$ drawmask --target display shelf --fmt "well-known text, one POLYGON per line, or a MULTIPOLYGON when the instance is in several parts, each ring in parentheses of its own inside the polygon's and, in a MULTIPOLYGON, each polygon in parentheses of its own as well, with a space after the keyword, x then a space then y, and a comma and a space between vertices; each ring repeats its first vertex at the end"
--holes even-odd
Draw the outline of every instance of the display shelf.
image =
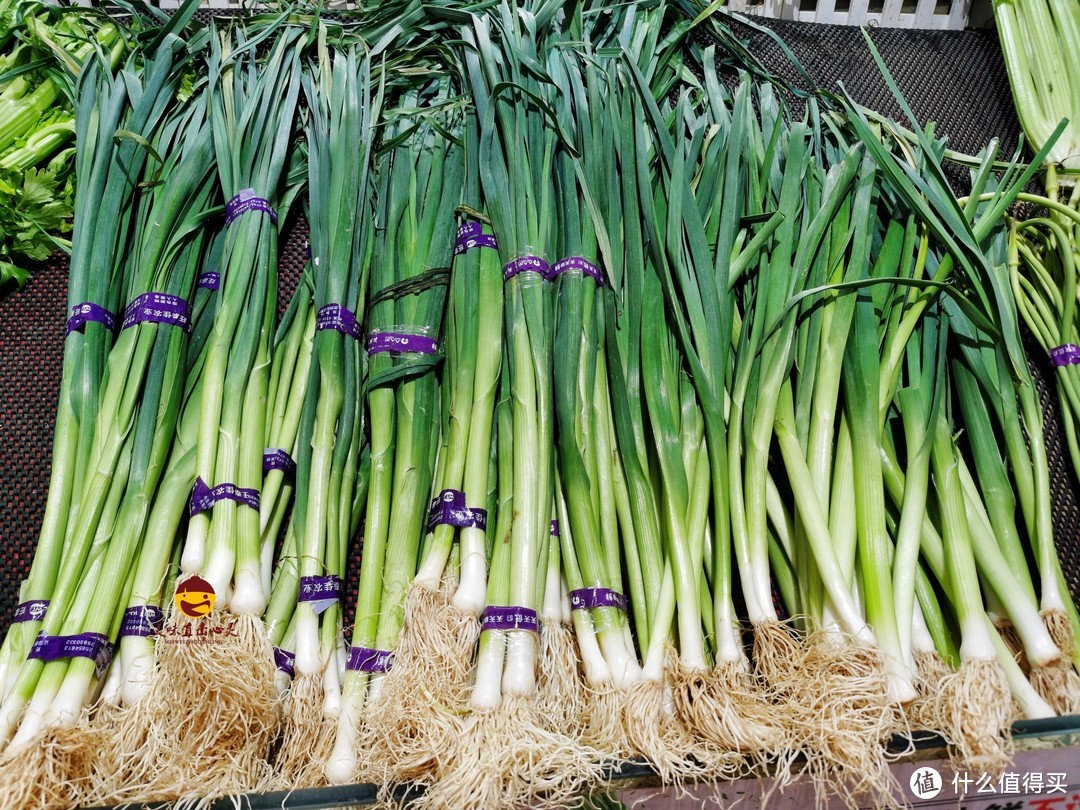
MULTIPOLYGON (((733 798, 739 793, 745 802, 750 796, 769 792, 769 778, 739 780, 732 782, 710 782, 670 789, 661 784, 654 770, 641 761, 628 761, 609 772, 604 789, 629 806, 634 806, 630 798, 650 800, 650 790, 656 797, 680 801, 695 796, 701 799, 720 797, 719 807, 725 807, 723 793, 733 798), (620 797, 624 792, 634 795, 620 797)), ((1066 764, 1053 767, 1067 767, 1068 785, 1080 789, 1080 714, 1062 717, 1016 722, 1011 730, 1018 749, 1015 766, 1033 768, 1047 749, 1059 749, 1056 758, 1066 764)), ((212 804, 210 810, 233 810, 237 807, 248 810, 315 810, 373 806, 377 804, 379 788, 369 783, 287 791, 277 791, 220 799, 212 804)), ((897 780, 906 779, 914 767, 930 763, 943 772, 947 770, 944 739, 934 733, 915 733, 910 738, 896 737, 890 744, 890 751, 905 753, 892 767, 897 780)), ((776 795, 781 808, 786 797, 788 802, 809 801, 807 805, 791 804, 801 809, 813 805, 812 785, 797 778, 790 787, 776 795)), ((84 810, 169 810, 174 806, 168 802, 88 808, 84 810)), ((408 803, 411 790, 402 787, 394 796, 404 804, 408 803)), ((667 804, 656 806, 650 801, 650 810, 662 810, 667 804)), ((919 808, 937 805, 919 803, 919 808)), ((957 806, 955 795, 951 806, 957 806)))

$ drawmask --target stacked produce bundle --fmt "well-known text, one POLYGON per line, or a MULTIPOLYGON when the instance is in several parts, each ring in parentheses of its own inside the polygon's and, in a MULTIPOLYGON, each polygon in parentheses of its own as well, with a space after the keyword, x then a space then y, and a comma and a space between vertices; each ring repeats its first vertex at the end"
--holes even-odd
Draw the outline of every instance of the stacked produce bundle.
POLYGON ((377 54, 358 55, 355 50, 330 54, 325 45, 303 75, 309 113, 307 128, 309 217, 313 260, 315 327, 312 370, 300 439, 305 446, 297 472, 302 478, 293 523, 300 580, 291 588, 298 599, 293 616, 294 671, 282 744, 276 756, 278 770, 289 785, 319 782, 340 710, 341 689, 338 657, 342 622, 341 601, 345 559, 352 534, 353 487, 347 469, 355 470, 364 441, 360 398, 363 364, 359 328, 366 304, 368 263, 373 235, 368 219, 356 213, 370 210, 375 187, 370 176, 381 92, 371 66, 377 54))
MULTIPOLYGON (((502 270, 489 219, 467 205, 459 208, 460 223, 454 245, 444 322, 440 436, 428 518, 415 577, 405 598, 403 625, 392 667, 382 688, 384 703, 394 709, 374 715, 380 747, 374 761, 394 779, 430 779, 441 751, 447 750, 456 730, 455 720, 442 711, 431 712, 433 702, 457 712, 468 706, 470 670, 480 629, 479 619, 486 602, 488 560, 496 515, 490 491, 496 483, 492 468, 496 400, 499 394, 502 363, 502 270)), ((475 117, 470 115, 464 125, 465 156, 464 201, 475 205, 479 199, 478 131, 475 117)))
POLYGON ((24 606, 6 641, 14 664, 3 702, 4 771, 13 795, 35 796, 40 790, 41 768, 57 776, 50 788, 70 792, 67 781, 85 774, 86 741, 77 734, 124 618, 123 608, 148 509, 170 448, 182 386, 189 316, 187 308, 201 251, 202 233, 194 226, 210 203, 210 134, 204 107, 174 108, 183 43, 171 30, 185 22, 181 15, 115 76, 105 58, 88 63, 81 75, 77 127, 80 146, 79 171, 87 194, 79 198, 74 244, 80 248, 72 268, 68 332, 50 503, 55 512, 46 526, 30 578, 24 585, 24 606), (139 181, 150 152, 172 154, 161 168, 174 182, 144 190, 139 181), (129 132, 127 140, 112 137, 117 128, 129 132), (122 319, 117 315, 119 302, 128 302, 122 319))
POLYGON ((342 705, 333 746, 326 764, 326 777, 333 782, 347 782, 378 767, 371 760, 376 724, 372 719, 395 708, 381 698, 387 674, 395 665, 395 653, 404 618, 406 593, 415 574, 427 523, 439 436, 437 365, 441 362, 440 341, 457 205, 461 202, 463 153, 451 135, 459 127, 449 103, 447 81, 438 81, 402 90, 393 115, 385 124, 384 149, 377 162, 378 188, 374 223, 379 232, 371 257, 365 342, 367 371, 363 386, 368 406, 371 462, 356 615, 342 690, 342 705))
POLYGON ((196 408, 195 477, 172 611, 156 650, 156 666, 147 698, 148 743, 136 755, 154 765, 148 790, 157 795, 177 797, 195 790, 212 795, 267 785, 271 777, 268 757, 279 719, 272 652, 262 615, 268 601, 262 568, 260 492, 263 481, 268 388, 277 299, 278 218, 289 199, 287 166, 300 87, 300 30, 291 26, 273 30, 268 53, 262 59, 253 49, 267 34, 238 27, 225 31, 210 27, 206 103, 212 128, 218 178, 225 205, 226 235, 218 266, 219 284, 212 306, 213 324, 202 350, 196 408))
POLYGON ((921 727, 942 733, 965 768, 993 773, 1008 764, 1010 722, 1080 710, 1076 614, 1055 553, 1042 411, 1021 342, 1022 315, 1052 340, 1075 315, 1074 204, 1044 198, 1051 214, 1019 224, 1007 215, 1044 160, 1064 127, 1049 130, 1033 165, 1000 159, 996 145, 971 161, 971 195, 958 200, 945 180, 944 147, 897 96, 905 127, 858 107, 847 95, 798 92, 767 72, 721 21, 687 7, 504 2, 485 10, 394 8, 345 26, 262 16, 226 27, 190 25, 191 2, 114 73, 103 51, 89 58, 76 92, 79 195, 54 473, 38 554, 3 649, 0 775, 17 805, 45 784, 43 805, 172 799, 195 802, 248 791, 372 780, 387 788, 418 781, 430 806, 516 806, 567 801, 597 782, 615 760, 641 756, 666 782, 770 772, 781 786, 803 770, 825 793, 896 801, 886 745, 894 734, 921 727), (281 225, 299 200, 310 226, 310 257, 282 317, 277 314, 281 225), (181 34, 208 78, 186 83, 181 34), (347 560, 362 521, 359 581, 346 583, 347 560), (356 592, 356 620, 346 645, 345 595, 356 592), (720 46, 689 36, 705 24, 720 46))

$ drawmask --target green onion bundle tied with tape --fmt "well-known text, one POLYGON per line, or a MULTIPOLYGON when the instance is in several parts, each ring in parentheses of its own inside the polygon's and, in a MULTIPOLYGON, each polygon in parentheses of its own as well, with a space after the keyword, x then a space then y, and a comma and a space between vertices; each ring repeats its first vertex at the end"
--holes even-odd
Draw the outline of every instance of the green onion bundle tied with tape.
POLYGON ((353 486, 346 469, 356 469, 363 439, 361 386, 364 363, 361 329, 374 232, 370 219, 356 214, 371 209, 375 186, 372 158, 383 91, 373 64, 377 54, 330 50, 324 47, 304 72, 304 88, 308 103, 308 206, 315 314, 314 352, 304 411, 312 411, 301 434, 306 449, 299 470, 304 477, 296 508, 304 511, 293 518, 299 579, 293 590, 298 600, 293 615, 294 672, 283 737, 276 761, 280 776, 289 786, 319 783, 340 713, 341 691, 338 661, 344 564, 352 528, 353 486))
POLYGON ((448 85, 443 79, 425 87, 404 89, 396 98, 399 107, 388 111, 378 165, 378 193, 374 219, 377 231, 369 274, 365 344, 368 366, 364 383, 369 415, 371 465, 356 617, 343 686, 342 703, 333 749, 326 762, 326 776, 333 782, 346 782, 379 766, 371 760, 374 737, 372 717, 395 710, 393 702, 380 699, 404 620, 406 592, 414 578, 427 523, 439 429, 437 365, 441 362, 440 342, 455 224, 455 209, 461 200, 463 176, 463 149, 448 136, 457 126, 452 117, 443 124, 448 85))
MULTIPOLYGON (((85 715, 114 643, 157 609, 143 605, 129 611, 128 597, 136 583, 137 562, 145 552, 147 521, 171 451, 184 391, 191 295, 203 253, 204 231, 199 227, 214 199, 212 142, 204 104, 196 103, 188 109, 176 111, 161 124, 148 124, 146 144, 137 149, 170 156, 159 168, 169 182, 153 185, 142 193, 129 236, 134 246, 124 260, 122 298, 128 302, 116 342, 108 356, 89 460, 92 475, 83 479, 78 520, 69 528, 65 550, 42 629, 5 703, 5 715, 13 719, 26 709, 5 755, 7 768, 30 781, 23 787, 33 796, 41 787, 35 768, 46 767, 70 793, 90 771, 105 713, 99 711, 91 727, 85 715), (43 746, 43 734, 53 741, 43 746)), ((168 108, 171 93, 163 92, 157 103, 162 112, 168 108)), ((167 557, 173 534, 153 540, 164 543, 167 557)), ((18 795, 18 782, 9 785, 9 792, 18 795)))
MULTIPOLYGON (((480 628, 479 617, 486 604, 489 536, 495 529, 489 506, 494 415, 502 364, 502 269, 491 224, 474 209, 464 206, 460 209, 447 295, 441 392, 441 429, 429 509, 417 572, 406 596, 402 631, 392 668, 383 687, 383 699, 395 706, 392 712, 378 712, 373 721, 388 750, 383 755, 393 779, 426 779, 436 775, 439 755, 456 732, 456 712, 468 709, 469 676, 480 628)), ((479 200, 478 134, 474 115, 468 116, 464 129, 466 172, 461 198, 474 204, 479 200)))
POLYGON ((516 804, 541 791, 555 798, 598 773, 599 761, 565 730, 552 730, 540 711, 537 696, 540 659, 539 616, 548 579, 549 553, 554 546, 551 530, 555 487, 553 368, 553 289, 549 271, 557 250, 554 171, 558 124, 547 101, 556 91, 540 70, 559 35, 554 26, 554 9, 512 7, 503 3, 486 16, 474 16, 463 30, 462 62, 479 124, 479 169, 485 209, 490 216, 504 272, 504 396, 508 397, 512 436, 509 453, 503 451, 505 437, 500 434, 500 493, 511 492, 511 503, 499 507, 469 713, 462 718, 446 763, 446 773, 428 796, 432 803, 458 804, 467 797, 485 804, 516 804), (503 479, 512 464, 511 482, 503 479))
POLYGON ((300 90, 301 30, 286 26, 273 33, 265 57, 256 48, 259 38, 237 26, 226 31, 210 28, 208 103, 227 231, 219 265, 220 283, 214 299, 213 326, 206 338, 200 376, 195 472, 178 589, 195 576, 212 608, 208 615, 186 613, 179 601, 163 632, 179 642, 157 644, 159 705, 152 720, 156 728, 145 755, 160 759, 152 791, 162 796, 214 795, 257 788, 270 780, 269 751, 279 719, 272 650, 262 616, 268 600, 262 571, 260 501, 265 449, 267 402, 277 294, 278 213, 288 199, 286 164, 294 137, 295 109, 300 90), (197 633, 207 637, 207 643, 183 642, 197 633))

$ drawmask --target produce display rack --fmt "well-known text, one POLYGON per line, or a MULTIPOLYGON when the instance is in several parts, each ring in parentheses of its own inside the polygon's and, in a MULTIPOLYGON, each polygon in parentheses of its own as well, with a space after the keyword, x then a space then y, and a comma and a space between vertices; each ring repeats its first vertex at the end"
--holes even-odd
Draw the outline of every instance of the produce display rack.
MULTIPOLYGON (((10 616, 18 600, 19 583, 29 570, 45 500, 61 361, 65 316, 66 260, 60 255, 41 266, 22 291, 0 291, 0 509, 5 518, 0 534, 0 616, 10 616)), ((1020 141, 1020 131, 994 31, 880 29, 871 34, 920 122, 936 121, 938 135, 948 135, 950 149, 973 155, 995 137, 1008 157, 1020 141)), ((854 98, 871 108, 899 118, 900 111, 881 78, 857 27, 757 20, 781 36, 819 87, 834 88, 840 80, 854 98)), ((1046 386, 1051 374, 1048 359, 1029 353, 1047 415, 1047 441, 1054 498, 1055 536, 1073 599, 1080 597, 1080 491, 1064 447, 1053 391, 1046 386)), ((371 784, 244 796, 249 808, 323 808, 363 806, 375 803, 377 789, 371 784)), ((1072 782, 1080 782, 1080 716, 1017 724, 1014 731, 1017 740, 1035 740, 1038 747, 1067 746, 1064 760, 1072 765, 1072 782)), ((280 297, 283 306, 294 288, 305 260, 306 224, 301 218, 286 224, 282 247, 280 297)), ((798 84, 806 84, 771 37, 756 27, 740 26, 758 57, 772 70, 798 84)), ((613 776, 613 789, 653 784, 653 774, 644 764, 626 763, 613 776)), ((914 740, 919 759, 940 751, 941 740, 925 735, 914 740)), ((359 550, 354 546, 347 581, 355 583, 359 567, 359 550)), ((959 166, 949 178, 962 190, 966 179, 959 166)), ((347 604, 346 622, 351 623, 353 605, 347 604)), ((233 807, 231 799, 219 806, 233 807)))

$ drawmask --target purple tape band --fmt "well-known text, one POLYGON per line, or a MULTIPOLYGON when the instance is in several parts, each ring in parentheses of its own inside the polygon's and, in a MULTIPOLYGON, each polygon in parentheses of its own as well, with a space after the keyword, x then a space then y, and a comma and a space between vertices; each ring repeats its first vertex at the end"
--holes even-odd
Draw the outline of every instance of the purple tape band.
POLYGON ((220 288, 220 273, 211 271, 199 275, 197 287, 205 289, 215 291, 220 288))
POLYGON ((224 483, 211 488, 199 476, 195 482, 192 493, 188 515, 193 516, 209 510, 217 503, 226 500, 231 500, 258 511, 260 507, 260 494, 258 490, 238 487, 230 483, 224 483))
POLYGON ((1062 367, 1072 365, 1080 365, 1080 347, 1073 344, 1065 344, 1052 349, 1049 353, 1050 360, 1055 367, 1062 367))
POLYGON ((362 340, 362 332, 355 314, 340 304, 327 304, 318 310, 316 324, 316 331, 331 329, 339 332, 358 340, 362 340))
POLYGON ((560 533, 558 520, 553 519, 551 522, 550 535, 553 537, 559 537, 560 533))
POLYGON ((17 623, 29 621, 41 621, 45 617, 50 600, 31 600, 22 603, 17 606, 14 612, 12 623, 17 623))
POLYGON ((101 323, 109 332, 116 330, 116 320, 114 315, 103 307, 93 303, 86 302, 72 307, 66 327, 67 334, 80 330, 89 322, 101 323))
POLYGON ((125 329, 142 322, 152 322, 179 327, 188 332, 191 328, 189 304, 182 298, 170 294, 150 292, 136 297, 126 308, 122 326, 125 329))
POLYGON ((344 585, 342 578, 335 576, 301 576, 300 583, 298 602, 312 602, 326 600, 337 600, 342 597, 344 585))
POLYGON ((281 470, 285 475, 295 478, 297 468, 296 463, 288 453, 284 449, 276 448, 271 448, 264 451, 263 460, 263 472, 266 473, 272 470, 281 470))
POLYGON ((242 190, 227 203, 225 208, 226 216, 225 225, 230 225, 238 218, 244 214, 255 211, 267 214, 275 225, 277 224, 277 217, 276 213, 267 200, 257 196, 252 188, 242 190))
POLYGON ((437 525, 450 525, 458 527, 473 527, 486 531, 487 523, 487 513, 485 509, 467 507, 464 493, 453 489, 445 489, 431 503, 427 528, 430 533, 437 525))
POLYGON ((570 257, 558 261, 552 268, 550 276, 554 278, 568 271, 577 270, 590 277, 600 286, 604 286, 604 279, 602 274, 598 267, 583 257, 570 257))
POLYGON ((585 610, 597 608, 614 608, 627 613, 628 604, 626 596, 613 590, 597 587, 589 587, 571 591, 569 595, 572 610, 585 610))
POLYGON ((488 248, 497 249, 497 242, 493 234, 484 234, 482 223, 471 219, 458 229, 454 252, 455 257, 473 248, 488 248))
POLYGON ((384 352, 409 352, 430 355, 435 354, 437 350, 437 341, 430 337, 400 333, 384 332, 377 332, 369 335, 367 343, 367 351, 369 355, 384 352))
POLYGON ((295 653, 277 647, 273 647, 273 655, 276 668, 290 677, 293 677, 295 673, 295 653))
POLYGON ((483 612, 481 618, 481 630, 522 630, 534 632, 539 632, 539 625, 536 611, 528 608, 516 606, 488 606, 483 612))
POLYGON ((354 646, 350 648, 350 654, 347 662, 346 669, 352 671, 372 673, 385 673, 392 667, 394 659, 394 652, 354 646))
POLYGON ((156 607, 148 605, 129 607, 124 614, 119 634, 120 637, 130 636, 147 637, 155 635, 160 631, 164 617, 162 611, 156 607))
POLYGON ((524 272, 534 272, 540 274, 545 280, 550 280, 550 267, 544 260, 536 256, 525 256, 514 260, 504 265, 503 271, 504 281, 508 280, 517 275, 524 272))
POLYGON ((112 660, 112 648, 107 636, 100 633, 89 632, 68 636, 50 636, 38 635, 27 658, 42 660, 46 663, 67 658, 86 658, 94 661, 96 670, 99 677, 112 660))

